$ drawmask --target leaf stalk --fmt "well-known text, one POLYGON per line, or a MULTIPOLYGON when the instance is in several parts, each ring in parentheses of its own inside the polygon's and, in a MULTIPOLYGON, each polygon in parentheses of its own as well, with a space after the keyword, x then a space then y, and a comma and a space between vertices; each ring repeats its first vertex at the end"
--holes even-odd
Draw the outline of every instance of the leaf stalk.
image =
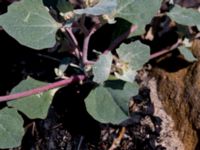
POLYGON ((72 83, 81 81, 85 79, 85 76, 83 75, 76 75, 78 76, 73 76, 67 79, 65 79, 60 81, 54 82, 56 83, 51 83, 47 85, 43 86, 33 89, 30 90, 17 93, 4 96, 0 96, 0 102, 10 101, 13 100, 29 96, 36 94, 38 94, 49 90, 52 89, 62 86, 65 86, 72 83))

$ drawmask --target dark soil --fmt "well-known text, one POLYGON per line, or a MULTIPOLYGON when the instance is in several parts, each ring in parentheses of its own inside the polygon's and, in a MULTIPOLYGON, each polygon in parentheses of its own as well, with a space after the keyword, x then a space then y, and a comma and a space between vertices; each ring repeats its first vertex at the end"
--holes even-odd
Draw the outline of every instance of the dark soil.
MULTIPOLYGON (((20 148, 25 150, 29 149, 54 150, 60 149, 67 150, 108 150, 112 145, 114 140, 118 138, 122 128, 121 126, 114 126, 110 124, 101 124, 93 119, 86 111, 83 101, 84 93, 77 94, 76 91, 79 90, 89 88, 90 85, 84 85, 74 89, 74 86, 65 87, 58 92, 55 97, 52 105, 49 111, 48 117, 44 120, 31 120, 27 126, 27 131, 22 144, 20 148)), ((131 115, 131 119, 122 124, 127 127, 125 133, 120 141, 120 145, 115 149, 120 150, 164 150, 165 148, 160 145, 154 144, 159 136, 161 121, 161 119, 153 115, 153 106, 149 97, 149 90, 143 87, 137 96, 133 97, 130 108, 131 115)))

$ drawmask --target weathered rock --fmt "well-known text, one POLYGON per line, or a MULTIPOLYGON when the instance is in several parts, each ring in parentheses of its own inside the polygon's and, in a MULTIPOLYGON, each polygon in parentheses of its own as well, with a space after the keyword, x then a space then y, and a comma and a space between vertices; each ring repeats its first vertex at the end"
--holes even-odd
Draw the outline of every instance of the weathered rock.
POLYGON ((160 127, 161 127, 159 135, 158 139, 157 137, 156 145, 161 145, 169 150, 186 150, 184 145, 178 135, 179 132, 178 131, 174 129, 175 123, 175 122, 172 118, 165 110, 164 106, 160 100, 158 96, 157 89, 157 83, 155 79, 152 79, 148 81, 148 86, 151 90, 150 94, 151 100, 154 105, 154 116, 156 116, 160 118, 162 120, 161 123, 160 127))
POLYGON ((158 97, 164 107, 165 111, 171 116, 174 122, 174 127, 178 132, 178 136, 184 144, 184 150, 199 150, 200 148, 196 145, 199 145, 198 137, 199 139, 198 131, 200 128, 200 61, 194 62, 195 63, 190 63, 186 61, 179 55, 172 55, 167 58, 156 62, 159 65, 152 67, 154 68, 151 73, 150 72, 151 77, 155 78, 157 82, 157 87, 158 97))

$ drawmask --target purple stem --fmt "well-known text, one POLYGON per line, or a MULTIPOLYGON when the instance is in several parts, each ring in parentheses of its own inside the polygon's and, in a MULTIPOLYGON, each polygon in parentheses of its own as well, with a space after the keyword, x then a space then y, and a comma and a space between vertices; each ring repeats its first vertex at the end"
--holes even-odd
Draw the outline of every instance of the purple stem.
MULTIPOLYGON (((118 45, 126 38, 127 38, 129 34, 134 32, 137 28, 137 25, 132 25, 130 29, 121 35, 116 39, 112 42, 108 49, 107 48, 104 52, 104 54, 108 53, 108 52, 113 50, 118 45)), ((83 63, 87 65, 92 65, 96 62, 90 61, 87 59, 88 53, 88 49, 89 41, 91 36, 96 30, 96 28, 93 28, 87 36, 85 37, 83 49, 83 63)))
POLYGON ((78 47, 78 42, 75 36, 74 35, 73 31, 72 33, 72 28, 65 28, 65 29, 69 34, 73 41, 76 47, 77 45, 78 47))
POLYGON ((82 55, 83 64, 87 65, 91 65, 95 63, 93 61, 89 61, 87 57, 88 57, 88 52, 89 42, 91 37, 95 32, 97 29, 96 25, 95 27, 94 27, 90 30, 89 34, 86 35, 84 39, 83 48, 83 57, 82 55))
POLYGON ((12 94, 4 96, 0 96, 0 102, 3 102, 12 100, 21 98, 29 96, 40 93, 47 91, 51 89, 56 88, 58 87, 67 85, 71 83, 80 81, 85 79, 85 76, 81 75, 77 75, 79 76, 74 76, 70 77, 70 78, 55 82, 56 83, 53 83, 40 87, 26 91, 14 94, 12 94))
POLYGON ((151 60, 152 59, 156 58, 169 52, 176 49, 176 48, 182 44, 182 40, 180 38, 176 43, 169 48, 166 48, 162 50, 155 53, 151 54, 149 59, 151 60))
POLYGON ((68 33, 71 39, 72 39, 72 43, 74 47, 74 52, 72 53, 76 56, 78 57, 76 58, 80 58, 81 56, 79 45, 77 40, 72 30, 72 28, 65 28, 65 29, 68 33))

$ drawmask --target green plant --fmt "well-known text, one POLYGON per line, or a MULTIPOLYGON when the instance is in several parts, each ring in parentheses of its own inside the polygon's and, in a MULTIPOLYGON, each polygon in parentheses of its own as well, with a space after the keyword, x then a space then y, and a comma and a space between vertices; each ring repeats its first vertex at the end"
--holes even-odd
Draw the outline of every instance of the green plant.
MULTIPOLYGON (((37 51, 43 51, 48 48, 51 51, 66 52, 73 55, 73 57, 66 56, 65 59, 59 59, 60 64, 58 68, 55 68, 55 72, 59 80, 53 83, 47 84, 29 77, 14 88, 8 96, 0 96, 0 102, 7 102, 7 107, 0 110, 1 123, 0 124, 0 134, 2 139, 0 141, 0 148, 10 148, 19 146, 24 135, 23 120, 17 111, 21 112, 31 119, 39 118, 44 119, 47 115, 49 106, 56 91, 60 87, 75 83, 82 84, 86 82, 92 82, 96 85, 85 100, 87 110, 92 117, 103 123, 121 124, 124 121, 129 118, 129 109, 128 107, 130 98, 138 93, 138 86, 135 80, 138 70, 142 68, 144 64, 150 60, 168 52, 179 46, 182 41, 178 42, 169 49, 165 49, 150 56, 150 48, 139 41, 134 41, 128 44, 123 43, 124 40, 130 37, 140 36, 145 33, 145 27, 151 20, 154 16, 159 15, 159 10, 162 0, 112 0, 108 1, 104 0, 86 0, 79 5, 80 9, 74 9, 70 3, 64 0, 58 0, 56 4, 50 4, 51 1, 33 0, 20 0, 22 1, 12 3, 8 8, 8 12, 0 16, 0 24, 4 30, 21 44, 37 51), (108 47, 101 51, 93 50, 89 49, 91 38, 96 32, 101 30, 105 24, 117 24, 117 28, 112 33, 108 47), (73 75, 67 76, 65 72, 70 66, 73 70, 73 75), (80 36, 84 36, 82 44, 78 39, 80 36), (74 56, 78 60, 78 64, 73 62, 74 56), (89 60, 90 55, 95 55, 89 60), (44 5, 52 7, 45 7, 44 5)), ((168 14, 174 20, 181 24, 200 27, 199 20, 199 12, 175 6, 168 14)), ((104 45, 104 39, 97 41, 104 45)), ((180 32, 185 36, 185 32, 180 32)))

